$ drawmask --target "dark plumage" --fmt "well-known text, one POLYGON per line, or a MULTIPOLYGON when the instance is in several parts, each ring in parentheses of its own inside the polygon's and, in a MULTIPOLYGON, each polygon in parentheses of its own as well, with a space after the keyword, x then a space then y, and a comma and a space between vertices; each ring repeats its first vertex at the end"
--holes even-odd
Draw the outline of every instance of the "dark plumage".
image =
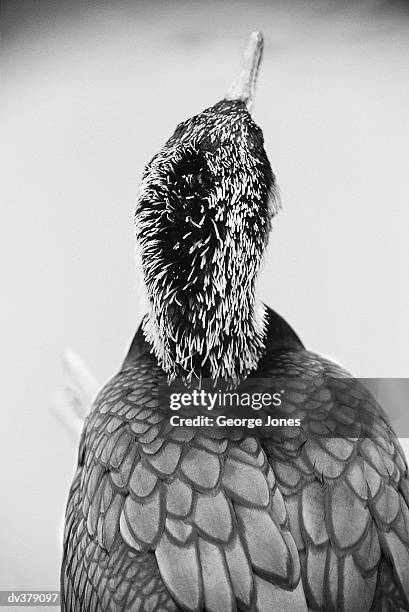
POLYGON ((244 101, 238 100, 223 100, 200 114, 180 124, 171 138, 147 166, 143 178, 135 216, 137 237, 141 247, 144 275, 151 307, 151 315, 144 320, 143 327, 164 369, 171 377, 182 376, 188 380, 201 376, 238 380, 255 368, 263 346, 264 314, 254 301, 255 280, 269 235, 271 217, 276 209, 274 177, 263 146, 263 134, 251 118, 244 101))
MULTIPOLYGON (((261 35, 252 35, 244 71, 225 100, 182 124, 145 169, 135 217, 150 308, 136 334, 120 372, 100 392, 85 423, 79 450, 78 466, 68 501, 61 579, 63 610, 152 612, 182 610, 284 612, 307 610, 409 610, 409 482, 406 461, 386 415, 366 390, 338 366, 306 350, 296 334, 280 316, 257 301, 255 290, 257 273, 268 238, 271 217, 276 210, 274 177, 264 150, 262 133, 248 114, 261 53, 261 35), (171 427, 168 412, 157 403, 157 390, 178 376, 187 385, 197 385, 204 376, 229 386, 267 380, 273 389, 285 388, 286 397, 279 416, 301 420, 301 426, 258 429, 171 427)), ((200 407, 189 414, 201 414, 200 407)))

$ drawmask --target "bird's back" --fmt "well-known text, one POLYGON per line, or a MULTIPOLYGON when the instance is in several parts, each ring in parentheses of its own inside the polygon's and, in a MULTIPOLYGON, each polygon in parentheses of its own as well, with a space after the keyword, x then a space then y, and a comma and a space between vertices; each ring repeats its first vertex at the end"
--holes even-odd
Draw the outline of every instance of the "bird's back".
POLYGON ((385 415, 362 386, 335 365, 307 351, 286 323, 270 310, 267 351, 252 379, 270 380, 273 387, 286 389, 280 415, 301 420, 301 427, 264 428, 253 435, 249 429, 170 427, 167 413, 157 408, 156 391, 167 381, 139 330, 121 372, 102 389, 86 422, 80 445, 78 467, 68 501, 62 573, 63 610, 214 610, 222 612, 237 610, 269 611, 274 610, 409 610, 409 483, 402 451, 385 415), (361 430, 351 435, 351 423, 357 423, 361 430))

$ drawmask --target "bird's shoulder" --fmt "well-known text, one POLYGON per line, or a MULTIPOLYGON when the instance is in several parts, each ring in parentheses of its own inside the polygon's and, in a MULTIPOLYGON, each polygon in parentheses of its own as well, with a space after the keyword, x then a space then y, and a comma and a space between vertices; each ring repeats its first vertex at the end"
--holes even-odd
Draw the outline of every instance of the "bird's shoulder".
POLYGON ((275 385, 284 388, 281 415, 300 419, 300 428, 284 427, 264 435, 262 443, 282 494, 301 562, 304 588, 311 609, 346 610, 370 610, 376 604, 404 610, 409 608, 409 484, 407 464, 401 447, 386 413, 362 382, 333 362, 307 350, 298 348, 269 353, 265 362, 262 376, 272 376, 275 385))
POLYGON ((170 426, 167 412, 159 410, 152 391, 163 380, 146 356, 141 356, 110 381, 97 397, 86 424, 81 446, 77 497, 89 537, 111 556, 120 544, 136 554, 151 555, 166 588, 178 605, 187 610, 211 609, 226 612, 240 606, 266 612, 271 609, 271 601, 287 601, 290 610, 306 610, 297 551, 289 526, 287 512, 271 466, 259 440, 239 430, 232 430, 227 437, 220 429, 170 426))
POLYGON ((256 375, 286 389, 282 408, 287 416, 300 416, 301 427, 281 427, 259 436, 236 430, 224 436, 221 430, 169 426, 168 414, 158 410, 155 392, 166 378, 142 342, 118 374, 102 389, 87 420, 81 445, 75 499, 89 538, 111 558, 119 548, 151 559, 163 584, 179 607, 189 610, 212 609, 224 611, 240 606, 261 611, 271 609, 271 601, 285 610, 322 609, 371 609, 374 599, 386 598, 397 606, 408 597, 409 571, 409 486, 405 459, 386 415, 362 384, 338 366, 294 343, 268 350, 256 375), (351 423, 363 429, 351 435, 351 423))

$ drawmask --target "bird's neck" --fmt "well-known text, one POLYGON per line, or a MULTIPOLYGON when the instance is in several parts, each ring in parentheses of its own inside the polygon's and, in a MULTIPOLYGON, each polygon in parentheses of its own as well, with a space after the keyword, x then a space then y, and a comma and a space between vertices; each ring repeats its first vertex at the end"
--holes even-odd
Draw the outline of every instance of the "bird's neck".
POLYGON ((150 343, 159 362, 171 380, 179 377, 186 381, 196 378, 222 379, 233 384, 245 378, 257 365, 264 351, 265 343, 266 312, 263 304, 254 297, 254 281, 250 279, 243 280, 236 277, 222 283, 213 282, 203 292, 196 295, 187 294, 170 303, 152 300, 150 304, 150 310, 143 321, 143 328, 146 339, 150 343))

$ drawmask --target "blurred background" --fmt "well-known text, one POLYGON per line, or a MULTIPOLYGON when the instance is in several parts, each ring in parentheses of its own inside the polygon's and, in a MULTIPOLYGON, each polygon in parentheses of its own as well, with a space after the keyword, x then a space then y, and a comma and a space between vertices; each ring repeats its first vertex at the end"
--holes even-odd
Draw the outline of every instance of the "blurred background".
POLYGON ((136 2, 128 1, 3 0, 1 17, 2 125, 2 169, 5 180, 1 208, 1 248, 2 276, 0 368, 2 375, 0 406, 3 429, 0 457, 2 500, 0 507, 0 589, 58 589, 60 557, 59 531, 68 490, 75 468, 76 444, 51 412, 51 396, 65 383, 59 355, 67 345, 76 348, 102 383, 116 372, 141 317, 135 268, 132 216, 141 171, 179 122, 221 99, 240 64, 240 54, 248 33, 256 28, 265 32, 265 52, 253 116, 264 131, 266 147, 281 188, 283 210, 277 216, 260 284, 262 298, 287 318, 310 348, 331 357, 360 377, 409 377, 408 223, 409 219, 408 150, 409 104, 409 3, 394 1, 285 0, 136 2))

